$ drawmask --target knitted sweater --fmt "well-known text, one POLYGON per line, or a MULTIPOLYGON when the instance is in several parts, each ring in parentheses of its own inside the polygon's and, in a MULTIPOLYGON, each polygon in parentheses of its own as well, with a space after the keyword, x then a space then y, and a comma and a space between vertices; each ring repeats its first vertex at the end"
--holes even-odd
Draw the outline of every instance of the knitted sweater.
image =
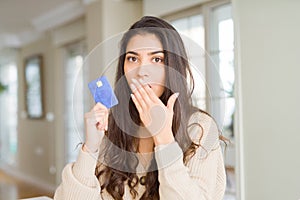
MULTIPOLYGON (((199 113, 193 115, 190 120, 189 124, 200 123, 202 128, 196 125, 190 127, 188 131, 193 141, 199 143, 199 138, 201 146, 197 150, 195 155, 189 159, 186 165, 183 162, 183 153, 177 142, 166 145, 155 146, 154 153, 158 169, 159 190, 160 200, 222 200, 225 190, 226 178, 223 157, 218 136, 218 130, 216 125, 212 118, 205 114, 199 113)), ((71 163, 66 165, 62 173, 62 182, 55 192, 54 200, 109 200, 113 199, 106 190, 101 191, 101 182, 95 175, 95 170, 97 162, 97 154, 90 154, 81 150, 75 163, 71 163)), ((130 193, 129 186, 125 182, 125 191, 123 197, 124 200, 129 200, 133 199, 130 193)), ((139 195, 134 199, 139 199, 145 191, 145 187, 139 183, 135 188, 139 195)), ((145 175, 145 173, 136 173, 140 177, 145 175)))

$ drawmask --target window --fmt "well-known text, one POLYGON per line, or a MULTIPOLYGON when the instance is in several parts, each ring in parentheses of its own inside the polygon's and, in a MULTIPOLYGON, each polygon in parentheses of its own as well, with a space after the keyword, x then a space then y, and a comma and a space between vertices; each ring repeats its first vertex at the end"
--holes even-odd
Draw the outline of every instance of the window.
POLYGON ((205 54, 204 50, 205 45, 204 28, 203 16, 200 14, 187 17, 178 19, 172 21, 173 26, 178 30, 179 30, 182 35, 188 51, 189 53, 189 60, 195 83, 194 88, 194 92, 192 98, 194 105, 206 111, 206 99, 205 76, 205 54))
MULTIPOLYGON (((170 21, 181 34, 185 43, 195 82, 195 89, 192 97, 194 105, 209 112, 214 117, 223 133, 224 136, 234 142, 234 129, 233 129, 235 105, 234 92, 234 81, 235 77, 234 70, 234 41, 233 22, 231 14, 231 4, 225 1, 221 2, 213 1, 212 2, 172 15, 164 17, 170 21)), ((227 185, 225 199, 236 200, 235 193, 235 151, 234 144, 229 144, 225 153, 225 164, 227 172, 227 185)))
POLYGON ((234 67, 233 63, 234 59, 234 40, 233 25, 233 21, 231 17, 231 5, 222 5, 224 6, 217 7, 212 10, 212 31, 217 34, 214 38, 214 45, 211 45, 211 49, 209 53, 218 67, 221 83, 221 89, 225 92, 222 96, 223 98, 219 99, 217 103, 222 104, 224 100, 225 107, 223 127, 224 127, 223 132, 226 137, 233 137, 234 132, 232 127, 233 123, 233 116, 235 104, 234 99, 234 67))
POLYGON ((17 126, 18 118, 17 120, 18 102, 18 90, 17 67, 14 62, 8 62, 0 66, 0 82, 1 86, 0 93, 0 111, 1 109, 0 116, 0 159, 1 163, 6 163, 4 164, 13 166, 17 164, 16 162, 17 150, 18 146, 17 139, 18 135, 17 134, 17 126))
MULTIPOLYGON (((234 86, 235 75, 234 72, 234 42, 233 21, 231 15, 231 5, 229 4, 228 4, 212 8, 211 17, 211 31, 213 35, 211 43, 211 48, 209 54, 217 65, 221 83, 220 86, 220 95, 212 103, 217 105, 215 106, 220 108, 217 115, 219 124, 222 125, 222 131, 223 135, 232 141, 234 141, 234 113, 235 109, 234 86)), ((235 151, 234 142, 229 144, 226 150, 225 155, 225 163, 227 171, 227 197, 229 198, 235 195, 235 183, 234 179, 235 159, 235 151)))
POLYGON ((65 78, 65 116, 65 154, 66 152, 65 159, 66 163, 74 162, 77 157, 79 149, 77 146, 83 141, 84 133, 84 113, 86 102, 83 91, 85 80, 85 73, 82 69, 84 53, 84 47, 82 43, 71 45, 66 47, 65 78))

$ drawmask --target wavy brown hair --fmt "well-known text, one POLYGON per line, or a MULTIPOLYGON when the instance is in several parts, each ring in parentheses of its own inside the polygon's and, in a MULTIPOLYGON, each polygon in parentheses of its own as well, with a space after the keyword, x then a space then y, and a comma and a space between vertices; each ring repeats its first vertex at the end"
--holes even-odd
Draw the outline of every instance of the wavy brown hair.
MULTIPOLYGON (((131 195, 135 198, 137 194, 135 187, 138 183, 138 177, 136 173, 136 168, 138 164, 138 159, 135 155, 138 151, 139 138, 135 135, 137 128, 141 123, 138 111, 130 97, 131 90, 124 75, 124 65, 127 45, 131 38, 138 34, 154 34, 160 41, 164 50, 164 63, 166 66, 165 89, 160 99, 166 105, 169 98, 174 92, 179 92, 180 94, 174 106, 174 113, 172 127, 172 131, 176 141, 184 152, 183 160, 185 164, 195 153, 199 145, 193 142, 189 136, 188 131, 188 122, 191 115, 196 112, 205 112, 197 108, 192 105, 191 95, 194 88, 194 82, 188 61, 184 45, 180 36, 173 26, 161 19, 149 16, 145 16, 131 26, 129 30, 124 35, 120 44, 120 53, 115 81, 115 93, 120 103, 110 110, 108 129, 106 132, 106 140, 111 142, 105 143, 100 155, 105 163, 105 168, 97 167, 96 172, 98 179, 104 180, 101 186, 102 190, 106 189, 107 191, 114 199, 121 200, 124 194, 125 188, 125 183, 129 186, 131 195), (190 84, 185 80, 190 75, 190 84)), ((159 199, 159 190, 158 173, 155 158, 153 158, 146 176, 145 191, 140 199, 159 199)))

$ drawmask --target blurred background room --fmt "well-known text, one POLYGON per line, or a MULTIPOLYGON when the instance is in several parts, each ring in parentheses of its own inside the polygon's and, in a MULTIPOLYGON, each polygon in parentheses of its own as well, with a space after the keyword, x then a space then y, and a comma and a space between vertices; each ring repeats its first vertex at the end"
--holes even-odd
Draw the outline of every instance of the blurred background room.
POLYGON ((75 161, 81 140, 84 134, 83 114, 92 107, 87 86, 88 81, 106 71, 108 77, 113 77, 115 58, 111 61, 109 52, 105 51, 99 56, 90 56, 89 62, 100 67, 87 68, 83 67, 87 57, 97 48, 106 47, 111 39, 127 30, 131 24, 145 15, 158 16, 170 22, 182 34, 187 50, 196 84, 192 100, 196 106, 211 113, 216 120, 223 135, 231 141, 224 150, 224 159, 227 175, 227 186, 224 200, 300 200, 300 159, 297 155, 300 150, 300 129, 298 125, 300 117, 300 61, 300 0, 130 0, 0 0, 0 200, 12 200, 40 196, 53 197, 54 191, 60 182, 62 169, 67 163, 75 161))

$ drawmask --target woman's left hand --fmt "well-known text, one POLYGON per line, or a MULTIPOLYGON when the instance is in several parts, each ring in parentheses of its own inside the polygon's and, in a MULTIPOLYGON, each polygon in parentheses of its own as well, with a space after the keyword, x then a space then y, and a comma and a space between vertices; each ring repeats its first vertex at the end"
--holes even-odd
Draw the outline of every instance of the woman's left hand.
POLYGON ((166 107, 160 99, 159 99, 151 88, 141 80, 132 79, 130 86, 133 92, 131 95, 133 101, 139 113, 142 122, 151 134, 153 138, 155 145, 166 144, 170 143, 174 141, 174 137, 172 131, 173 109, 174 105, 179 93, 173 93, 168 100, 166 107))

